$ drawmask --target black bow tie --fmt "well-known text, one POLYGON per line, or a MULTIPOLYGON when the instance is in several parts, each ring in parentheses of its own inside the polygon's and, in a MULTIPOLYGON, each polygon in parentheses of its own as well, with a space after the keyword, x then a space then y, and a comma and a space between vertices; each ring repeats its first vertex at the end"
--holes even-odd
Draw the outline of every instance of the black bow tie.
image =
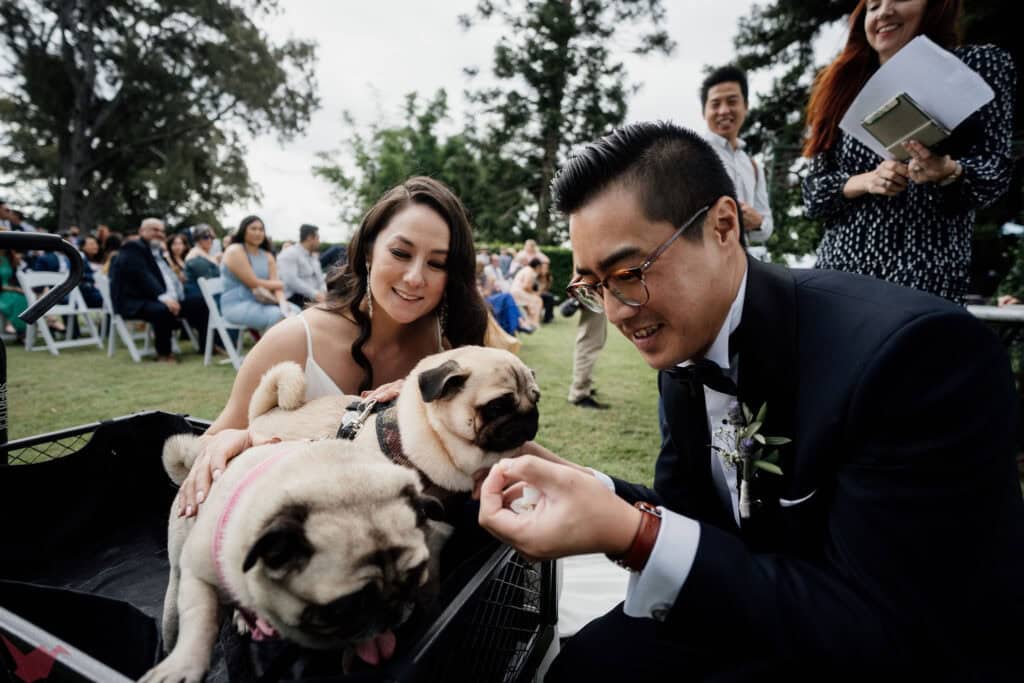
POLYGON ((686 366, 676 367, 667 372, 678 381, 687 383, 693 386, 697 384, 707 387, 718 392, 735 396, 737 392, 737 387, 735 382, 725 374, 721 367, 714 362, 706 358, 701 358, 686 366))

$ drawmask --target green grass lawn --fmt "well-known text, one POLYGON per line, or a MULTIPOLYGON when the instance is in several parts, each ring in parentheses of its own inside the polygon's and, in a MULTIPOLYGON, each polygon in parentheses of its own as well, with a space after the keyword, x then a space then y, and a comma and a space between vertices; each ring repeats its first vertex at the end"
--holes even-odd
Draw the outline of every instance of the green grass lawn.
MULTIPOLYGON (((111 358, 96 347, 65 349, 57 358, 43 351, 28 352, 12 345, 7 349, 9 423, 9 438, 14 439, 155 408, 212 420, 226 401, 235 373, 229 364, 203 367, 201 355, 190 352, 186 341, 180 365, 171 366, 146 360, 136 365, 122 348, 111 358)), ((611 404, 610 410, 599 411, 576 408, 566 401, 572 370, 572 354, 577 318, 557 318, 531 335, 522 335, 522 359, 535 370, 542 390, 540 431, 537 440, 561 456, 629 480, 650 483, 660 440, 657 425, 655 372, 646 366, 630 343, 614 330, 609 330, 608 342, 598 361, 594 377, 601 401, 611 404)))

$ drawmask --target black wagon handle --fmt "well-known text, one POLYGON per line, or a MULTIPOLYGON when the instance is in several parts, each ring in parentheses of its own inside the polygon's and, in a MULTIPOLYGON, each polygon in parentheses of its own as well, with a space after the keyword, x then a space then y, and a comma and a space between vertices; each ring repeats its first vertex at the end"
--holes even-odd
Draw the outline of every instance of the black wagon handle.
MULTIPOLYGON (((32 325, 75 287, 79 284, 83 273, 84 263, 77 249, 57 235, 8 231, 0 232, 0 250, 28 251, 33 250, 62 252, 69 258, 70 272, 65 280, 52 289, 29 308, 20 314, 19 318, 28 325, 32 325)), ((0 446, 7 443, 8 435, 7 382, 6 365, 6 347, 0 339, 0 446)), ((0 461, 0 466, 7 466, 7 452, 3 451, 0 461)))
POLYGON ((54 287, 34 304, 19 315, 20 319, 29 325, 33 324, 58 302, 62 300, 81 281, 84 265, 82 259, 76 247, 64 240, 59 235, 6 231, 0 233, 0 250, 28 251, 32 250, 47 251, 60 251, 69 257, 70 271, 66 280, 54 287))

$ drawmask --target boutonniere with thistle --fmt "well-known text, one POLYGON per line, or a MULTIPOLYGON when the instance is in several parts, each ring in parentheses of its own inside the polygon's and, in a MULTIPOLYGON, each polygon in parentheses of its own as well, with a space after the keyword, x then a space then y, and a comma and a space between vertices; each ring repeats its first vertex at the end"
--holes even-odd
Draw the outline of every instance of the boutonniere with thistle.
POLYGON ((745 405, 734 399, 730 405, 724 426, 715 431, 712 447, 722 459, 723 463, 736 469, 737 477, 740 519, 750 519, 752 500, 751 484, 756 469, 778 476, 784 474, 778 463, 779 455, 778 447, 792 442, 790 438, 764 435, 759 432, 767 416, 767 403, 762 404, 756 415, 745 405))

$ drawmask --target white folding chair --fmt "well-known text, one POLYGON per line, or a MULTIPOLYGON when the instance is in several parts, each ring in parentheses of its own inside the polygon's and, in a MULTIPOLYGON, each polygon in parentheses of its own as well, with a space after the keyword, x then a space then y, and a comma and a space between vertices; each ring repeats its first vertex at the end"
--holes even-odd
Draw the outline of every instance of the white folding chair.
POLYGON ((200 277, 197 282, 209 311, 209 315, 204 354, 204 365, 209 365, 211 361, 215 336, 219 337, 221 344, 228 354, 231 363, 236 370, 240 367, 242 358, 243 340, 246 330, 246 326, 228 322, 221 314, 219 306, 215 297, 223 292, 223 283, 221 278, 208 278, 200 277), (230 331, 237 331, 237 341, 232 341, 230 331))
MULTIPOLYGON (((108 334, 109 316, 103 301, 99 308, 90 307, 86 309, 87 313, 99 321, 99 335, 103 344, 107 338, 108 334)), ((93 272, 93 278, 96 288, 102 292, 100 285, 100 281, 108 282, 108 277, 101 272, 93 272)))
MULTIPOLYGON (((66 330, 70 331, 79 317, 84 319, 87 334, 76 339, 55 340, 44 317, 39 319, 35 324, 27 328, 25 346, 26 350, 47 350, 53 355, 59 355, 59 349, 66 348, 94 345, 102 349, 103 343, 87 306, 77 286, 67 294, 67 302, 56 305, 50 309, 47 316, 56 316, 65 319, 66 330), (36 345, 36 332, 44 343, 40 346, 36 345)), ((66 279, 66 274, 57 272, 24 270, 17 272, 17 279, 30 307, 39 299, 34 289, 55 287, 66 279)))
POLYGON ((140 362, 143 356, 155 353, 155 348, 152 343, 152 328, 149 323, 145 323, 145 327, 138 331, 133 331, 122 317, 114 311, 110 294, 110 283, 107 277, 96 277, 95 283, 103 298, 103 309, 106 317, 109 321, 107 325, 108 334, 107 339, 107 347, 108 357, 113 357, 116 338, 125 346, 134 362, 140 362), (143 348, 139 349, 135 342, 140 342, 143 348))
MULTIPOLYGON (((154 335, 152 325, 140 319, 128 321, 114 311, 110 294, 109 277, 98 274, 94 276, 96 288, 100 291, 103 301, 103 309, 107 322, 107 347, 108 357, 112 357, 114 353, 115 338, 125 346, 134 362, 141 362, 142 357, 155 354, 154 335), (129 325, 136 323, 143 325, 140 329, 133 330, 129 325), (142 344, 142 349, 138 348, 137 342, 142 344)), ((181 318, 180 323, 190 340, 194 348, 198 350, 199 346, 195 333, 185 320, 181 318)), ((175 336, 172 336, 172 352, 181 353, 175 336)))

